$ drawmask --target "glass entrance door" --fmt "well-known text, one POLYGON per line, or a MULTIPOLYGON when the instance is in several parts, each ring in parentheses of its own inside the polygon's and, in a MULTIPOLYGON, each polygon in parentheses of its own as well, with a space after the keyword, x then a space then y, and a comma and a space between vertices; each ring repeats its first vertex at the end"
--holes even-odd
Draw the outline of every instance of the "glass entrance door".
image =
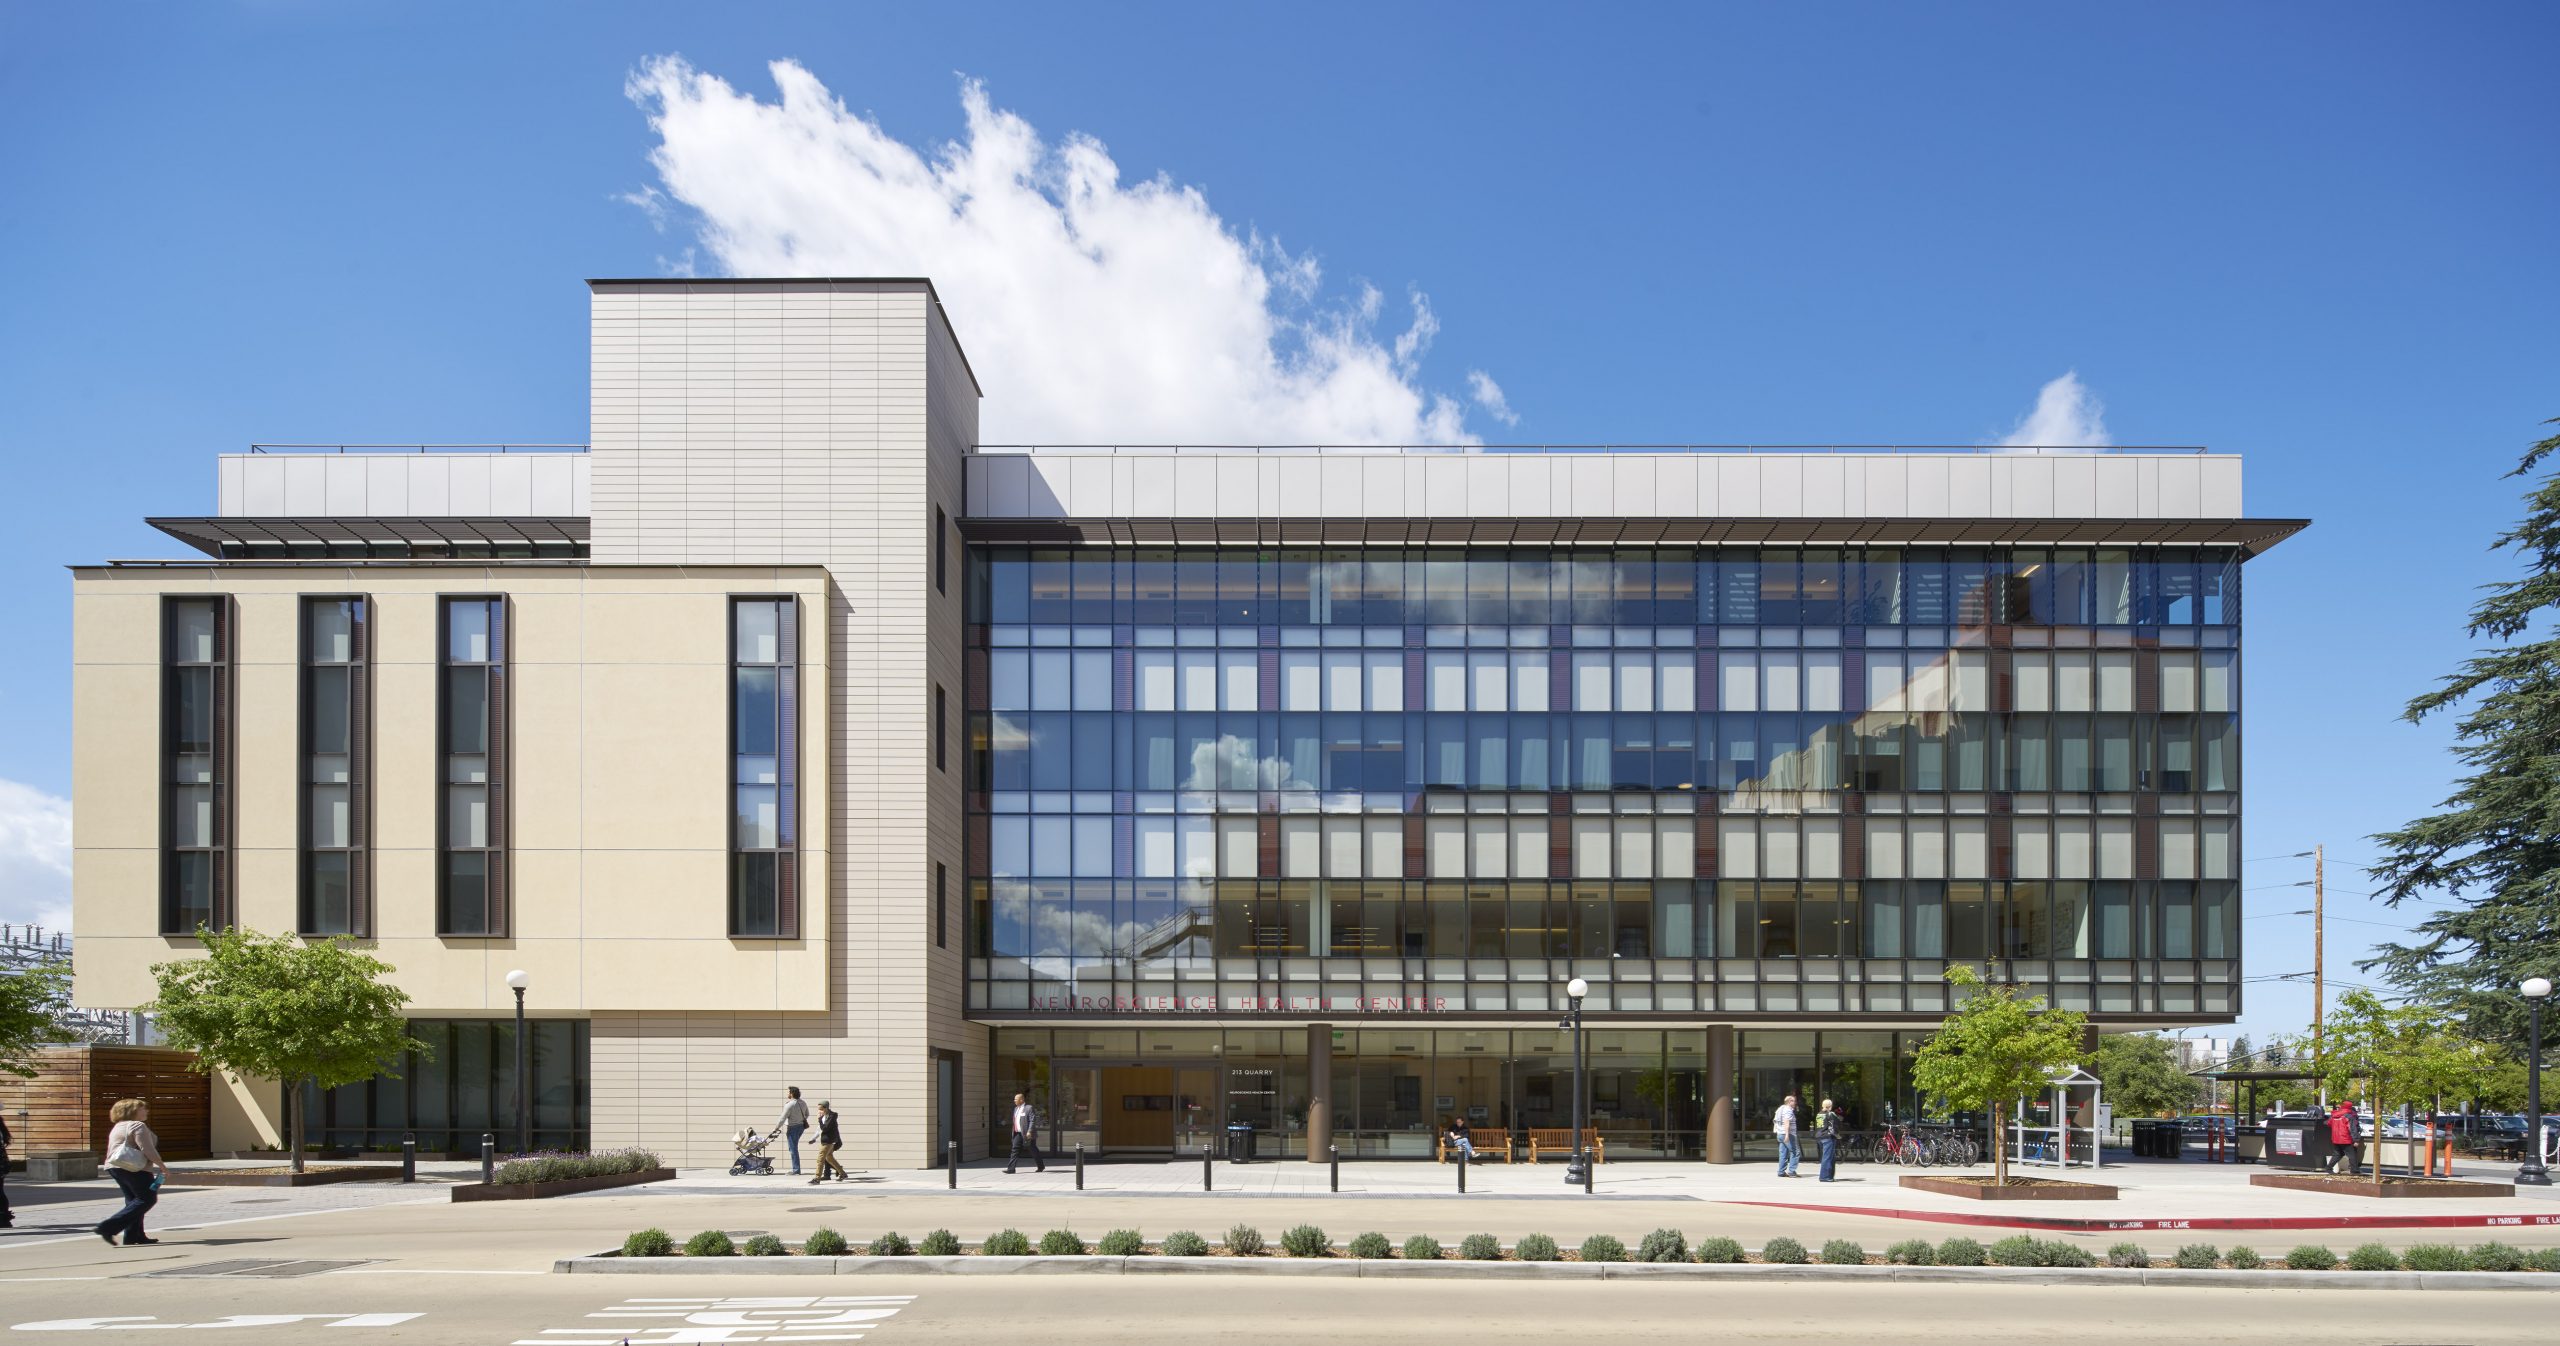
POLYGON ((1092 1112, 1100 1150, 1113 1155, 1146 1156, 1198 1155, 1221 1144, 1220 1067, 1159 1063, 1102 1067, 1091 1072, 1096 1078, 1092 1112))
POLYGON ((1175 1154, 1192 1156, 1215 1151, 1222 1143, 1218 1067, 1179 1067, 1175 1071, 1176 1122, 1174 1148, 1175 1154))

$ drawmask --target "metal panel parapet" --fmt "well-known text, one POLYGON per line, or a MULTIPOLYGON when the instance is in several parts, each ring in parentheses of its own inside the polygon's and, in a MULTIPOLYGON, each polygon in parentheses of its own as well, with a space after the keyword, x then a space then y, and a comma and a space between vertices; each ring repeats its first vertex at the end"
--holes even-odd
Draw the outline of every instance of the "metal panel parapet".
POLYGON ((591 446, 583 443, 466 443, 432 444, 353 443, 339 444, 305 443, 252 443, 247 450, 251 454, 264 455, 272 453, 365 453, 516 452, 588 452, 591 446))
POLYGON ((1518 453, 1851 454, 1930 454, 2090 456, 2155 454, 2208 456, 2209 447, 2196 445, 2014 446, 1994 445, 1862 444, 1583 444, 1331 445, 1167 444, 1133 445, 1067 444, 982 444, 971 447, 973 453, 1013 455, 1055 454, 1142 455, 1193 453, 1247 455, 1368 454, 1486 455, 1518 453))

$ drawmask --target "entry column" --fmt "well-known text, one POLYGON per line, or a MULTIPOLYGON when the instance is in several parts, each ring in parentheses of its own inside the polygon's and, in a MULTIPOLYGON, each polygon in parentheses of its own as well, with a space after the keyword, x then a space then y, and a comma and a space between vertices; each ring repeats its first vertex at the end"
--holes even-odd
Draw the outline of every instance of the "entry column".
POLYGON ((1328 1161, 1332 1121, 1330 1103, 1331 1068, 1331 1031, 1328 1023, 1308 1026, 1309 1099, 1306 1118, 1308 1163, 1324 1163, 1328 1161))
POLYGON ((1735 1084, 1735 1029, 1728 1025, 1710 1027, 1707 1031, 1706 1074, 1707 1111, 1704 1158, 1710 1163, 1727 1164, 1735 1162, 1735 1125, 1733 1092, 1735 1084))

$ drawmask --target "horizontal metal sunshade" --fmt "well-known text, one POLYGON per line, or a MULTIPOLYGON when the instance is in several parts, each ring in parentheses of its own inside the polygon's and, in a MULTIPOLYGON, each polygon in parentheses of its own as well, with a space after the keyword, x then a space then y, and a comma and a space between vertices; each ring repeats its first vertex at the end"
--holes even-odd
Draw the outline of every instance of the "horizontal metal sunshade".
POLYGON ((146 522, 208 555, 226 558, 309 555, 437 555, 454 548, 471 555, 497 554, 562 556, 585 555, 590 523, 586 517, 209 517, 155 517, 146 522))
POLYGON ((1133 545, 1236 544, 1282 546, 1375 545, 1565 545, 1632 546, 1668 545, 2239 546, 2255 556, 2307 526, 2308 519, 1801 518, 1485 518, 1323 518, 1319 519, 1179 518, 1050 519, 978 518, 963 520, 964 533, 975 541, 1040 545, 1114 544, 1133 545))

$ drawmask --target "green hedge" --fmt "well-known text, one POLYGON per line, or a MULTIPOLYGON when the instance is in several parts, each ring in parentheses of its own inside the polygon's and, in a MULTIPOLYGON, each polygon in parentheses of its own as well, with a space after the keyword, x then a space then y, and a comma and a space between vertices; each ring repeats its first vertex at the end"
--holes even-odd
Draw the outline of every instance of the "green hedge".
POLYGON ((980 1246, 980 1256, 1024 1256, 1033 1253, 1033 1247, 1029 1238, 1016 1229, 1008 1228, 989 1236, 980 1246))
POLYGON ((918 1245, 918 1254, 926 1256, 953 1256, 961 1253, 962 1246, 954 1234, 946 1229, 936 1229, 928 1234, 918 1245))
POLYGON ((1177 1231, 1166 1237, 1162 1245, 1163 1255, 1182 1257, 1196 1257, 1208 1255, 1209 1250, 1206 1241, 1197 1233, 1190 1231, 1177 1231))
POLYGON ((532 1184, 629 1173, 664 1167, 659 1157, 651 1151, 636 1148, 592 1153, 547 1153, 526 1155, 506 1160, 496 1168, 495 1182, 502 1185, 532 1184))
POLYGON ((1109 1232, 1098 1243, 1097 1250, 1104 1255, 1115 1256, 1130 1256, 1141 1255, 1144 1251, 1144 1243, 1139 1231, 1132 1229, 1117 1229, 1109 1232))
POLYGON ((725 1257, 735 1255, 736 1250, 731 1238, 722 1230, 706 1230, 698 1233, 688 1240, 683 1250, 687 1257, 725 1257))
POLYGON ((1289 1256, 1301 1258, 1323 1258, 1331 1255, 1331 1244, 1328 1234, 1320 1227, 1302 1224, 1285 1230, 1281 1238, 1281 1246, 1289 1256))
POLYGON ((839 1256, 848 1254, 851 1248, 841 1234, 831 1228, 821 1227, 810 1234, 803 1244, 804 1254, 815 1256, 839 1256))
POLYGON ((1623 1262, 1627 1260, 1627 1251, 1622 1243, 1614 1237, 1606 1234, 1596 1234, 1585 1239, 1578 1249, 1578 1260, 1585 1262, 1623 1262))
POLYGON ((674 1255, 675 1245, 670 1235, 662 1229, 653 1227, 634 1232, 627 1237, 622 1248, 622 1254, 627 1257, 660 1257, 674 1255))
POLYGON ((1552 1238, 1542 1233, 1533 1233, 1520 1238, 1515 1248, 1515 1256, 1523 1262, 1551 1262, 1559 1260, 1560 1254, 1558 1247, 1552 1238))
POLYGON ((1382 1233, 1365 1232, 1352 1239, 1346 1247, 1347 1254, 1352 1258, 1366 1260, 1379 1260, 1389 1258, 1394 1250, 1391 1243, 1382 1233))

